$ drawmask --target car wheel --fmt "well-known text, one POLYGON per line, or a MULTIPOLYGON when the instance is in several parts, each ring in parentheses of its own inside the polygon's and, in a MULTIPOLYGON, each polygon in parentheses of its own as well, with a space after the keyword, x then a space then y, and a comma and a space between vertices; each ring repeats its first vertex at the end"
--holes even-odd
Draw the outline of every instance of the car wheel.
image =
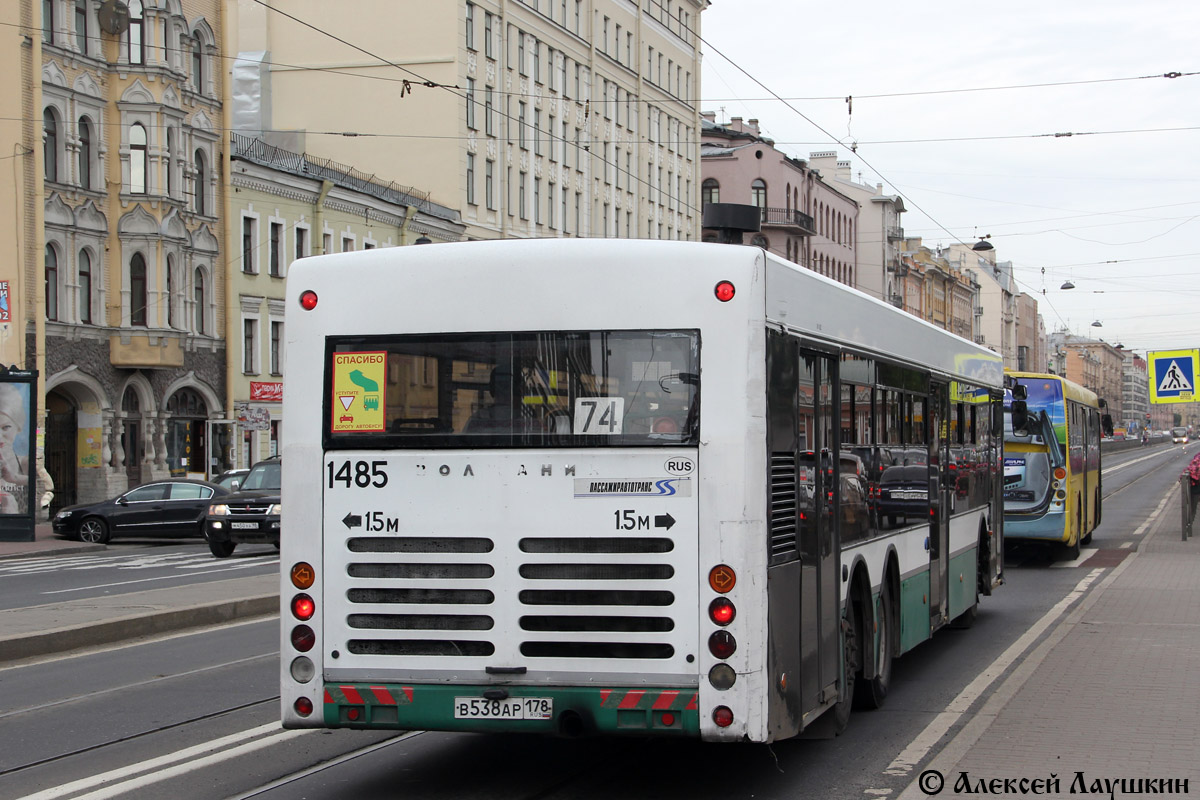
POLYGON ((237 543, 226 541, 216 541, 209 538, 208 543, 211 553, 218 558, 226 558, 232 555, 237 543))
POLYGON ((106 543, 110 538, 110 534, 107 523, 102 519, 98 517, 88 517, 81 522, 76 536, 83 542, 101 544, 106 543))

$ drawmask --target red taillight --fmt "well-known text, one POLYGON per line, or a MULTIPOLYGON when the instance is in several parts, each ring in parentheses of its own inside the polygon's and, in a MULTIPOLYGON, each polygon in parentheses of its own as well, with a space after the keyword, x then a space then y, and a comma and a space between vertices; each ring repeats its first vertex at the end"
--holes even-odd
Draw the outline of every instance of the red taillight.
POLYGON ((291 608, 293 614, 298 620, 306 621, 312 618, 315 612, 315 603, 312 597, 306 594, 298 594, 292 599, 291 608))
POLYGON ((309 311, 313 310, 317 306, 318 300, 317 294, 311 290, 306 290, 300 294, 299 302, 302 308, 309 311))
POLYGON ((294 704, 294 710, 301 716, 307 717, 313 713, 313 703, 309 698, 301 697, 296 700, 294 704))
POLYGON ((730 726, 733 721, 733 713, 727 706, 718 706, 713 710, 712 717, 715 724, 719 727, 725 728, 730 726))
POLYGON ((727 302, 733 299, 736 290, 733 284, 728 281, 721 281, 715 287, 714 292, 717 299, 722 302, 727 302))
POLYGON ((717 630, 709 637, 709 647, 710 651, 716 658, 724 660, 730 658, 736 650, 737 646, 736 641, 732 634, 726 630, 717 630))
POLYGON ((710 603, 709 610, 710 617, 715 624, 722 626, 726 626, 732 622, 736 614, 736 610, 734 604, 728 599, 724 597, 720 597, 715 599, 710 603))
POLYGON ((1066 478, 1067 474, 1065 469, 1061 467, 1054 469, 1054 478, 1057 480, 1062 480, 1066 478))
POLYGON ((291 631, 291 642, 294 648, 301 652, 308 652, 315 644, 315 634, 312 628, 306 625, 298 625, 291 631))

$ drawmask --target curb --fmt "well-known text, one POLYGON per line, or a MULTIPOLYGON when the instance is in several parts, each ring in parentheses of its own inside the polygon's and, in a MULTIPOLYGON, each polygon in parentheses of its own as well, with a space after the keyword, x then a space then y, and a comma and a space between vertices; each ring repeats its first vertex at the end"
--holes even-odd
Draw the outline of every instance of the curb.
POLYGON ((235 599, 186 608, 135 614, 106 621, 77 625, 46 631, 0 638, 0 663, 125 641, 141 637, 190 629, 246 618, 277 615, 279 611, 279 597, 277 593, 235 599))
MULTIPOLYGON (((83 553, 97 552, 107 550, 107 546, 103 544, 68 543, 64 541, 61 545, 38 549, 31 549, 20 552, 6 553, 0 552, 0 561, 15 559, 83 553)), ((1 547, 5 543, 0 543, 1 547)))

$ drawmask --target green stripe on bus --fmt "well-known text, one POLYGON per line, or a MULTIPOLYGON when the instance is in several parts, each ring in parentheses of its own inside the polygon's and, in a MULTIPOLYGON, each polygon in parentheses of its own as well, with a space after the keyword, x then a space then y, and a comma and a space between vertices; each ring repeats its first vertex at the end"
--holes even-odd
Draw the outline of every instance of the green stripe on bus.
POLYGON ((927 569, 901 581, 900 593, 900 638, 901 652, 906 652, 930 637, 929 574, 927 569))

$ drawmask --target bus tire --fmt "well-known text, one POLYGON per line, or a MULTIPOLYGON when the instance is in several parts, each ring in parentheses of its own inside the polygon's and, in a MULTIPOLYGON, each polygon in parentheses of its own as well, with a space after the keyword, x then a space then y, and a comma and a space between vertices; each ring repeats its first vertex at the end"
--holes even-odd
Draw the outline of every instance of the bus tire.
POLYGON ((1082 516, 1082 507, 1077 497, 1076 528, 1072 542, 1066 546, 1067 555, 1069 560, 1074 560, 1079 558, 1081 554, 1082 516))
MULTIPOLYGON (((875 649, 874 677, 868 679, 859 676, 855 695, 860 708, 877 709, 882 707, 889 692, 892 667, 894 635, 897 629, 890 581, 885 577, 881 587, 878 621, 878 638, 875 649)), ((864 631, 869 626, 863 625, 864 631)))
POLYGON ((834 715, 834 735, 840 735, 847 728, 854 701, 856 678, 859 668, 859 655, 857 611, 852 600, 848 600, 842 622, 842 645, 843 691, 832 711, 834 715))

